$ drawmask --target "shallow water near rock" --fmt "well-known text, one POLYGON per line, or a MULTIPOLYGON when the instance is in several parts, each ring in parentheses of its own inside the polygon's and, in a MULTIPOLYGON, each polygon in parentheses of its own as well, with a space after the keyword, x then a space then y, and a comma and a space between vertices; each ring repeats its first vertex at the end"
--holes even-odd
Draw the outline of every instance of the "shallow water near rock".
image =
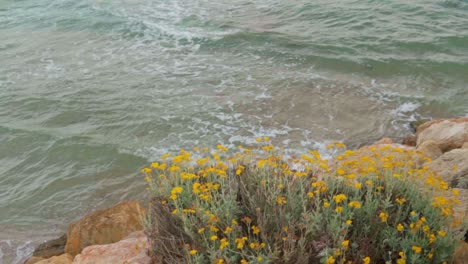
POLYGON ((2 0, 0 4, 0 263, 19 263, 22 255, 27 255, 30 246, 51 234, 62 232, 68 223, 93 210, 114 204, 118 201, 143 197, 145 186, 138 169, 162 154, 199 146, 252 144, 256 136, 270 136, 275 144, 297 151, 323 147, 327 142, 336 140, 356 145, 388 136, 398 139, 410 133, 410 122, 418 119, 468 115, 468 2, 463 0, 400 1, 293 1, 265 0, 206 1, 196 0, 153 1, 145 0, 117 1, 95 0, 74 1, 68 0, 2 0))

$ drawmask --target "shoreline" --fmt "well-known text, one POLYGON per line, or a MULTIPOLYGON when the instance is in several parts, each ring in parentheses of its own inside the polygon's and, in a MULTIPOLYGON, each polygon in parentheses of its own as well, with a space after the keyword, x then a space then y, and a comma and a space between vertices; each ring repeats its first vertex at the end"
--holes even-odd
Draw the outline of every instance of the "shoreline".
MULTIPOLYGON (((7 235, 20 234, 20 239, 15 238, 11 238, 7 240, 14 241, 20 241, 21 238, 28 238, 29 240, 22 245, 27 249, 25 251, 24 249, 25 255, 23 256, 15 256, 14 261, 19 257, 23 259, 17 262, 12 263, 20 263, 22 264, 21 261, 26 259, 26 255, 32 254, 31 247, 38 248, 36 247, 42 243, 39 240, 51 239, 57 236, 52 234, 59 234, 64 233, 60 230, 55 230, 56 232, 41 231, 40 234, 36 233, 31 234, 24 230, 18 232, 10 230, 9 234, 7 235), (30 240, 31 236, 32 236, 35 238, 30 240)), ((368 143, 363 143, 356 146, 351 149, 359 149, 364 146, 368 146, 381 143, 382 144, 393 144, 393 140, 385 138, 377 142, 368 143)), ((83 216, 80 216, 77 221, 80 221, 85 218, 98 212, 108 210, 113 208, 113 207, 105 209, 99 209, 92 210, 88 213, 83 216)), ((0 240, 2 240, 3 235, 0 236, 0 240)), ((468 118, 464 121, 468 123, 468 118)), ((431 121, 433 123, 437 122, 431 121)), ((118 206, 121 202, 117 204, 118 206)))

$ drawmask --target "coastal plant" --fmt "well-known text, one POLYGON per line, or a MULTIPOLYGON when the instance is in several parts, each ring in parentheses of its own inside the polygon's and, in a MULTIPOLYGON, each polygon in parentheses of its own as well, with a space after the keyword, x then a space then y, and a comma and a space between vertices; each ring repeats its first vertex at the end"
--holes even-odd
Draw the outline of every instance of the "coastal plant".
POLYGON ((146 224, 152 256, 164 263, 364 263, 442 263, 449 260, 458 238, 456 231, 463 223, 453 214, 457 192, 449 189, 448 184, 425 167, 417 166, 424 157, 414 151, 390 146, 372 147, 359 154, 345 148, 342 143, 333 143, 329 147, 343 151, 331 162, 322 158, 319 152, 314 151, 301 155, 286 156, 282 150, 270 144, 268 138, 258 138, 258 146, 251 148, 240 147, 236 153, 219 144, 216 150, 194 148, 193 153, 182 149, 178 155, 164 155, 159 162, 154 162, 147 168, 142 169, 152 200, 146 224))

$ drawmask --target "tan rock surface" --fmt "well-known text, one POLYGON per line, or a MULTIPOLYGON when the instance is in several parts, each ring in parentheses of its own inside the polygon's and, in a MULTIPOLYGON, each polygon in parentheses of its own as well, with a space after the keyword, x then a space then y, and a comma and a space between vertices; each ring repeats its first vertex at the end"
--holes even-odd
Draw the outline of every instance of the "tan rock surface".
POLYGON ((73 257, 69 254, 63 254, 59 256, 54 256, 50 258, 39 261, 34 264, 71 264, 73 260, 73 257))
POLYGON ((456 249, 453 256, 453 263, 456 264, 467 264, 468 262, 468 243, 462 241, 458 247, 456 249))
POLYGON ((377 144, 392 144, 394 143, 392 139, 388 138, 384 138, 380 139, 380 140, 375 143, 377 144))
POLYGON ((45 259, 46 258, 33 256, 31 258, 27 260, 24 264, 34 264, 40 261, 45 259))
POLYGON ((425 164, 432 170, 442 177, 446 181, 448 182, 451 187, 456 187, 461 188, 468 189, 468 149, 455 149, 445 153, 434 161, 425 164))
POLYGON ((96 211, 69 226, 67 243, 65 247, 65 252, 74 256, 80 253, 83 248, 92 245, 107 244, 117 242, 119 241, 134 231, 142 230, 143 228, 140 217, 143 211, 138 202, 134 201, 122 202, 110 208, 96 211))
POLYGON ((424 156, 431 158, 433 160, 437 159, 437 158, 443 154, 436 141, 432 140, 427 140, 417 147, 417 150, 421 152, 424 156))
POLYGON ((151 263, 151 260, 147 254, 148 246, 147 238, 143 232, 139 231, 131 234, 130 236, 118 242, 104 245, 96 245, 87 247, 78 255, 74 258, 73 264, 109 264, 113 263, 140 264, 147 264, 151 263))
POLYGON ((437 119, 426 122, 416 127, 416 135, 418 135, 426 129, 435 124, 437 124, 444 121, 448 121, 456 123, 464 123, 468 122, 468 117, 462 117, 458 118, 442 119, 437 119))
MULTIPOLYGON (((417 138, 417 146, 420 146, 424 141, 432 140, 436 142, 436 143, 442 151, 442 152, 446 152, 457 148, 461 148, 465 142, 468 142, 468 118, 465 118, 456 122, 452 119, 448 120, 443 120, 439 122, 433 123, 422 131, 418 133, 417 138)), ((422 125, 423 127, 426 123, 422 125)))

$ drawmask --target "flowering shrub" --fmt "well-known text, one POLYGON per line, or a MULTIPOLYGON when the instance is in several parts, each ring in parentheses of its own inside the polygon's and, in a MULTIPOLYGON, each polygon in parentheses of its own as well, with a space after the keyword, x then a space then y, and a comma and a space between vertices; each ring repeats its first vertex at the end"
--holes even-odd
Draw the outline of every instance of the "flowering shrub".
MULTIPOLYGON (((316 151, 296 157, 287 158, 266 139, 258 139, 259 145, 255 150, 240 147, 238 152, 234 154, 220 144, 216 151, 194 149, 196 155, 183 150, 176 156, 164 155, 161 160, 142 170, 148 183, 153 201, 146 225, 153 255, 166 263, 405 263, 442 263, 449 260, 457 239, 452 228, 462 223, 452 215, 456 199, 450 198, 448 185, 426 168, 417 168, 416 163, 422 157, 413 151, 387 146, 369 148, 367 155, 359 155, 349 150, 336 157, 336 162, 331 164, 316 151)), ((336 142, 331 148, 341 149, 345 146, 336 142)))

